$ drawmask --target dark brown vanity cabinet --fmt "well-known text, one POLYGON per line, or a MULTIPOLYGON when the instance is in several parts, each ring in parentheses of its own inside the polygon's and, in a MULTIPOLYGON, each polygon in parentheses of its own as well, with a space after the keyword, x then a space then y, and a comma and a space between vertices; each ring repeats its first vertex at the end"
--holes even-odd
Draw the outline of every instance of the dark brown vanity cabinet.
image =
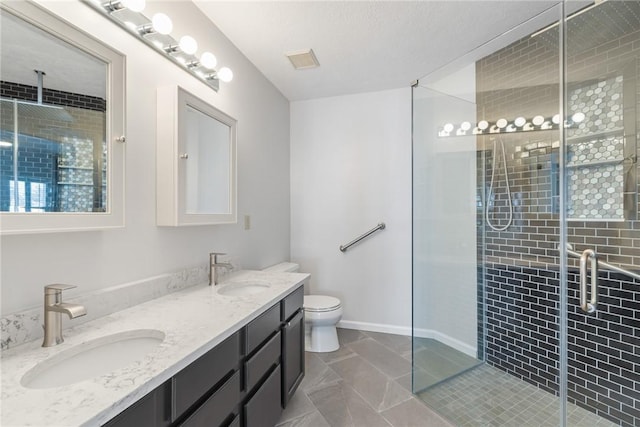
POLYGON ((282 412, 281 393, 282 388, 281 373, 281 355, 282 338, 281 325, 281 303, 278 303, 247 325, 246 329, 246 353, 244 365, 245 380, 247 395, 243 402, 242 419, 242 425, 246 427, 273 427, 277 422, 282 412))
POLYGON ((299 287, 282 301, 282 316, 283 320, 282 335, 282 404, 285 408, 304 376, 305 348, 304 314, 303 307, 303 287, 299 287))
POLYGON ((144 426, 165 427, 170 426, 170 422, 171 380, 169 380, 151 392, 127 409, 108 422, 103 426, 110 427, 133 427, 144 426))
POLYGON ((303 290, 302 285, 238 331, 183 369, 162 385, 107 423, 108 427, 172 426, 195 427, 273 427, 304 376, 304 339, 303 290))

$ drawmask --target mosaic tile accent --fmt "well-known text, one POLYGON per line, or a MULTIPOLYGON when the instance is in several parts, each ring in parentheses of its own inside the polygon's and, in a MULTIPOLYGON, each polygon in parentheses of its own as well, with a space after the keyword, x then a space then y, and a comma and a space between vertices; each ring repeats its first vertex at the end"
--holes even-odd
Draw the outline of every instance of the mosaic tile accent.
POLYGON ((569 111, 569 116, 582 112, 585 116, 584 120, 568 129, 567 134, 568 138, 583 136, 588 136, 602 132, 623 128, 623 75, 605 79, 593 84, 583 84, 570 92, 568 105, 569 111))

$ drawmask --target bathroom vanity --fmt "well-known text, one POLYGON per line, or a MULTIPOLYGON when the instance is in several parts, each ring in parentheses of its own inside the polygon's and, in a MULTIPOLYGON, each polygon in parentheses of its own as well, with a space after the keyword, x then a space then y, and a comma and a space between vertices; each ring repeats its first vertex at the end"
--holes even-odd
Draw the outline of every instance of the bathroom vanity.
POLYGON ((283 409, 304 376, 304 356, 303 287, 300 286, 247 325, 182 370, 105 425, 109 427, 132 427, 144 425, 153 419, 155 426, 179 425, 184 426, 272 426, 276 424, 283 409))
POLYGON ((31 342, 2 353, 2 425, 50 425, 54 413, 58 425, 157 426, 273 426, 304 376, 304 345, 303 284, 310 277, 306 274, 245 271, 234 275, 218 286, 197 285, 66 330, 65 343, 43 349, 40 342, 31 342), (145 329, 162 332, 164 338, 157 348, 134 362, 113 371, 84 380, 61 386, 35 386, 24 382, 36 369, 84 344, 128 331, 145 329))

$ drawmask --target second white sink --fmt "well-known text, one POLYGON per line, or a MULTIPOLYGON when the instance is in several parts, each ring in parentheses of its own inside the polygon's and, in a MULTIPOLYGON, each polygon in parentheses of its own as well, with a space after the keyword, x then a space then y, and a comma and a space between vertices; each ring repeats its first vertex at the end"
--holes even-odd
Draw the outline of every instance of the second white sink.
POLYGON ((59 387, 71 384, 108 373, 142 359, 164 341, 165 335, 162 331, 150 329, 141 329, 122 332, 109 335, 85 342, 68 349, 39 363, 22 377, 21 383, 24 387, 36 389, 59 387))
POLYGON ((246 282, 232 282, 225 284, 221 284, 217 292, 221 295, 230 296, 243 296, 252 295, 263 292, 269 289, 270 285, 268 282, 248 281, 246 282))

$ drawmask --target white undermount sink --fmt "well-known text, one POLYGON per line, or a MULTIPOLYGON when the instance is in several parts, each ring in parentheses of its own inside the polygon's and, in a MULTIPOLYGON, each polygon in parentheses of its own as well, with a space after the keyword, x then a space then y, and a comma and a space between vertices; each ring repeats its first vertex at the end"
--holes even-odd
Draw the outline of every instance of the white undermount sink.
POLYGON ((162 343, 166 335, 162 331, 150 329, 140 329, 127 331, 108 335, 79 344, 40 362, 22 377, 21 384, 25 387, 35 389, 59 387, 82 381, 108 373, 140 360, 162 343))
POLYGON ((257 294, 265 291, 269 289, 271 283, 260 281, 242 281, 238 282, 232 282, 224 284, 218 285, 219 287, 217 291, 218 294, 226 296, 244 296, 257 294))

